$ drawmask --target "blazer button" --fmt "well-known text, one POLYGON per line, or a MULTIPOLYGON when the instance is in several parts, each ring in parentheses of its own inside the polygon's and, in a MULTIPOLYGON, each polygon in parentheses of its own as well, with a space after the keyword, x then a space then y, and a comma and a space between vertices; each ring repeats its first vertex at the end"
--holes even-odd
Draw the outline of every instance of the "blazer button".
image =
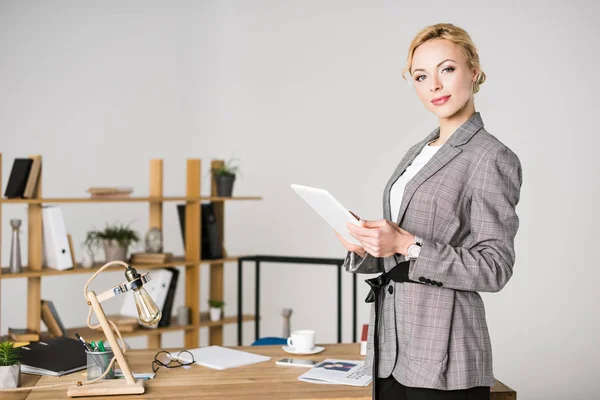
POLYGON ((393 286, 389 285, 391 286, 388 286, 388 292, 389 294, 393 294, 393 286))
POLYGON ((421 282, 425 282, 427 280, 423 277, 419 277, 419 281, 421 282))

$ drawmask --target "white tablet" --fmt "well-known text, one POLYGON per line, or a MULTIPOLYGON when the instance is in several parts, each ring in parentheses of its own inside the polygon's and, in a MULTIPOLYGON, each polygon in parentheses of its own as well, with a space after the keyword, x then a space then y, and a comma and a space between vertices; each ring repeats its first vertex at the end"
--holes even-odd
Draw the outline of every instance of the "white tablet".
POLYGON ((302 185, 292 184, 291 188, 307 202, 331 227, 349 242, 355 244, 360 244, 349 232, 345 222, 350 222, 360 226, 359 221, 338 201, 326 190, 302 185))

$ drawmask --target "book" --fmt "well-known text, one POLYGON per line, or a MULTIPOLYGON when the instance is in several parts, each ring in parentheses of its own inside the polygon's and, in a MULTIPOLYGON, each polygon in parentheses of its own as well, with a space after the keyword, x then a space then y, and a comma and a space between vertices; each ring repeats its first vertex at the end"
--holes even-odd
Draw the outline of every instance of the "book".
POLYGON ((47 300, 41 300, 41 315, 43 321, 47 327, 49 332, 52 337, 61 337, 66 335, 66 330, 60 319, 52 302, 47 300))
POLYGON ((340 384, 354 386, 368 386, 372 380, 371 376, 364 368, 364 361, 332 359, 326 359, 316 365, 306 372, 298 377, 298 380, 306 382, 324 384, 340 384))
POLYGON ((129 194, 133 192, 133 188, 129 187, 92 187, 88 188, 87 192, 93 195, 104 195, 125 194, 129 194))
POLYGON ((35 342, 18 348, 21 362, 21 372, 30 374, 41 375, 60 376, 86 368, 87 359, 84 346, 78 340, 65 337, 59 337, 57 338, 50 338, 43 341, 35 342))
POLYGON ((24 191, 23 196, 25 198, 33 198, 35 195, 35 190, 37 187, 40 174, 41 170, 41 157, 33 157, 31 166, 30 170, 24 191))
POLYGON ((27 341, 29 342, 34 341, 38 341, 40 337, 39 338, 39 333, 29 329, 25 328, 12 328, 8 327, 8 334, 11 339, 15 341, 27 341))
POLYGON ((27 181, 33 162, 32 158, 16 158, 14 161, 4 195, 7 198, 23 198, 24 193, 27 183, 27 181))
POLYGON ((148 253, 139 252, 131 254, 131 263, 163 263, 168 262, 172 258, 173 254, 171 253, 148 253))
MULTIPOLYGON (((219 346, 214 345, 212 346, 192 349, 188 351, 193 355, 195 363, 206 367, 220 370, 267 361, 271 359, 270 357, 219 346)), ((181 357, 181 361, 188 362, 193 361, 187 359, 185 353, 181 357)))

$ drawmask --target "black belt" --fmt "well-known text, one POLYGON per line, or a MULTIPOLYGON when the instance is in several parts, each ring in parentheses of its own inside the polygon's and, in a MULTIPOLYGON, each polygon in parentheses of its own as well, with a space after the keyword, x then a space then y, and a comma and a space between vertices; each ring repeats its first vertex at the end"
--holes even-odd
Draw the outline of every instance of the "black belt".
POLYGON ((374 350, 372 382, 373 390, 372 399, 376 399, 376 392, 375 383, 377 378, 378 372, 379 344, 378 330, 380 307, 380 290, 387 285, 391 280, 395 282, 405 282, 422 284, 421 282, 410 280, 408 277, 409 267, 410 261, 403 261, 389 271, 383 273, 375 278, 367 279, 366 282, 370 285, 371 289, 365 300, 366 303, 375 303, 375 317, 373 337, 374 350))

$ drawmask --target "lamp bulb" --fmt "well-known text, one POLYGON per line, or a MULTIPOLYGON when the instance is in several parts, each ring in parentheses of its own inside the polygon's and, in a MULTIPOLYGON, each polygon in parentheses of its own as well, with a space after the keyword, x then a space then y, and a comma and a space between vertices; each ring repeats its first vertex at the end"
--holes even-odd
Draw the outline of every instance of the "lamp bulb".
POLYGON ((144 288, 140 286, 140 288, 134 290, 133 294, 139 318, 141 324, 147 327, 156 327, 161 319, 162 315, 161 311, 144 288))

